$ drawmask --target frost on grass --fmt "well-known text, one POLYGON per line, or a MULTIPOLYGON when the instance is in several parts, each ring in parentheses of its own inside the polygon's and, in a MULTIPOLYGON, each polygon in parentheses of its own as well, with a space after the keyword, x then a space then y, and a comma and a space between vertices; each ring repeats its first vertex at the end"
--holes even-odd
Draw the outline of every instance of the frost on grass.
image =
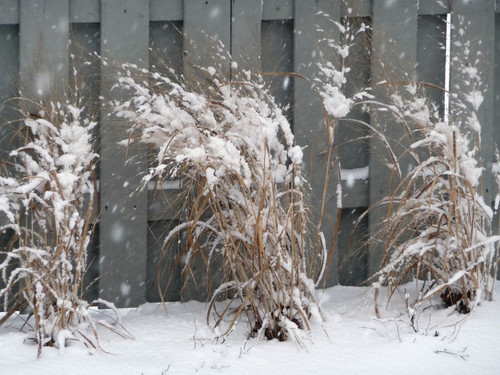
MULTIPOLYGON (((192 275, 195 259, 201 259, 211 277, 224 280, 212 294, 209 312, 215 314, 214 326, 222 336, 228 334, 242 317, 248 321, 251 334, 284 340, 288 337, 297 338, 296 329, 309 329, 309 320, 313 311, 318 311, 314 297, 314 284, 307 273, 306 255, 308 244, 306 233, 308 212, 304 202, 304 182, 301 174, 302 150, 296 145, 288 122, 260 79, 252 80, 250 74, 242 74, 243 80, 225 81, 219 65, 215 62, 208 68, 195 67, 200 75, 198 83, 189 82, 180 77, 171 78, 157 69, 150 72, 149 83, 137 80, 134 75, 126 72, 121 75, 118 86, 130 92, 131 101, 113 103, 116 114, 129 120, 132 124, 130 138, 137 136, 139 141, 154 146, 156 153, 154 165, 143 178, 144 185, 153 180, 160 187, 165 180, 180 179, 183 206, 181 223, 168 234, 165 245, 184 239, 177 263, 181 268, 186 283, 192 275), (228 296, 228 305, 219 311, 216 301, 228 296), (216 259, 222 259, 222 267, 214 271, 212 265, 216 259)), ((221 49, 218 55, 228 58, 221 49)), ((135 67, 127 67, 129 71, 135 71, 135 67)))
POLYGON ((63 349, 68 339, 80 340, 90 347, 98 347, 95 323, 89 315, 89 304, 83 298, 83 279, 87 265, 87 249, 92 231, 94 202, 94 168, 97 156, 93 151, 93 129, 96 124, 87 116, 82 102, 77 99, 41 104, 21 99, 19 139, 23 139, 23 145, 11 152, 8 164, 14 166, 10 176, 0 178, 0 214, 4 213, 9 222, 0 228, 0 233, 12 234, 12 239, 4 252, 3 261, 0 265, 1 276, 5 285, 0 291, 9 315, 27 307, 32 312, 34 333, 39 356, 43 346, 55 346, 63 349))

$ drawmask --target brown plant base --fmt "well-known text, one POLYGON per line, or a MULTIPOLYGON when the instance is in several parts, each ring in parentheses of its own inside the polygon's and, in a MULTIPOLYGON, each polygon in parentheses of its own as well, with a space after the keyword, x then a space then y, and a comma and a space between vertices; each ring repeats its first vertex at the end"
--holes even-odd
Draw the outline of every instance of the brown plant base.
POLYGON ((471 309, 468 305, 468 302, 475 293, 468 290, 466 294, 466 298, 464 298, 463 290, 459 289, 453 290, 450 288, 446 288, 440 295, 441 299, 447 307, 456 306, 457 311, 462 314, 466 314, 470 313, 471 309))
MULTIPOLYGON (((276 339, 281 342, 288 340, 288 332, 285 326, 279 323, 279 319, 275 319, 273 328, 268 326, 264 329, 263 336, 270 340, 276 339)), ((258 336, 262 328, 262 321, 258 320, 254 325, 251 336, 258 336)), ((297 326, 298 329, 302 330, 306 328, 303 321, 294 316, 290 321, 297 326)), ((307 314, 307 318, 310 319, 312 315, 307 308, 303 311, 307 314)), ((284 312, 289 309, 282 309, 279 315, 284 316, 288 315, 284 312)))

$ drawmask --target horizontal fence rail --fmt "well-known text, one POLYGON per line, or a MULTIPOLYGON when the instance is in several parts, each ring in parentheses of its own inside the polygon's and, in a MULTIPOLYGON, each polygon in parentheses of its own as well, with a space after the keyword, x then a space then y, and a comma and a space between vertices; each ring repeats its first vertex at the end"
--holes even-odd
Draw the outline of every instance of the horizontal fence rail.
MULTIPOLYGON (((60 0, 3 0, 0 5, 0 96, 2 102, 18 95, 19 83, 36 93, 45 75, 63 85, 73 68, 88 70, 85 80, 104 101, 95 100, 88 103, 101 113, 98 131, 100 160, 99 171, 100 221, 89 250, 88 293, 91 297, 101 297, 122 306, 132 306, 161 299, 157 286, 165 286, 169 276, 172 280, 165 298, 171 300, 207 298, 203 282, 191 284, 181 292, 181 273, 172 267, 168 277, 156 278, 163 237, 178 221, 175 192, 178 187, 174 181, 160 190, 137 191, 140 173, 148 168, 147 150, 133 144, 126 149, 118 145, 126 133, 126 123, 111 119, 104 102, 124 98, 111 89, 116 81, 116 73, 111 66, 94 56, 99 55, 118 64, 133 63, 145 68, 166 65, 188 74, 193 63, 210 61, 209 50, 205 45, 207 35, 222 41, 238 65, 223 67, 228 76, 244 68, 256 72, 294 72, 309 78, 316 74, 315 57, 320 55, 332 62, 337 58, 333 51, 319 50, 317 26, 330 29, 332 39, 338 31, 325 24, 320 11, 339 21, 344 18, 363 19, 371 26, 371 56, 353 47, 352 77, 366 85, 387 79, 386 72, 404 70, 408 75, 391 77, 393 81, 418 80, 444 87, 446 82, 446 16, 452 11, 451 45, 460 38, 458 22, 467 22, 473 50, 483 57, 475 63, 481 77, 484 100, 478 113, 482 126, 482 159, 486 171, 483 188, 487 202, 492 204, 494 186, 491 173, 494 144, 500 140, 499 126, 500 82, 500 16, 500 0, 449 1, 423 0, 349 0, 345 2, 326 0, 60 0), (134 163, 124 163, 125 158, 133 159, 134 163)), ((380 253, 361 251, 357 245, 373 232, 385 213, 375 209, 355 227, 354 223, 366 209, 386 195, 390 171, 380 159, 379 145, 372 141, 348 143, 366 131, 355 126, 340 126, 336 138, 347 146, 338 149, 341 181, 331 181, 326 202, 328 217, 323 228, 328 244, 332 241, 337 211, 336 182, 342 185, 342 222, 326 285, 363 283, 380 263, 380 253)), ((282 105, 291 105, 288 115, 298 144, 304 146, 305 162, 313 193, 312 203, 319 202, 322 192, 325 166, 321 151, 326 148, 322 106, 306 80, 277 77, 268 78, 276 98, 282 105)), ((4 158, 12 147, 5 127, 0 134, 0 156, 4 158)), ((454 61, 451 48, 450 91, 455 93, 454 78, 459 74, 454 65, 468 62, 454 61)), ((429 90, 428 95, 440 103, 444 100, 443 91, 429 90)), ((168 268, 174 261, 177 249, 171 249, 171 258, 162 260, 168 268)), ((11 116, 5 108, 3 121, 11 116)), ((8 239, 6 235, 0 241, 3 247, 8 239)))

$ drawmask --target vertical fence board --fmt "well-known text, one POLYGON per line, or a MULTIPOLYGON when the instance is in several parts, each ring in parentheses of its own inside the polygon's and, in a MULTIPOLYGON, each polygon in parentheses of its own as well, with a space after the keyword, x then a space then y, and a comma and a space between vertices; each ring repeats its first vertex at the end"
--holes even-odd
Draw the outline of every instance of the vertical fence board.
POLYGON ((419 15, 442 15, 447 14, 450 8, 450 4, 452 0, 443 0, 439 1, 433 0, 419 0, 419 15))
MULTIPOLYGON (((372 79, 375 97, 383 103, 389 103, 391 94, 398 90, 404 96, 404 85, 398 84, 391 84, 391 82, 415 82, 415 72, 417 48, 417 7, 414 0, 405 0, 394 2, 390 2, 383 0, 373 0, 372 28, 372 79)), ((370 143, 370 156, 369 171, 370 175, 369 194, 369 202, 371 206, 387 196, 390 191, 389 182, 391 178, 391 170, 387 165, 390 161, 387 150, 383 144, 376 138, 371 138, 370 143)), ((397 145, 404 134, 401 125, 395 124, 391 116, 383 116, 379 114, 372 108, 371 113, 371 121, 386 127, 385 132, 396 154, 401 155, 404 145, 397 145)), ((375 235, 383 220, 387 208, 383 206, 372 210, 369 219, 369 236, 375 235)), ((382 254, 380 246, 373 243, 369 255, 369 261, 368 270, 370 276, 379 269, 382 254)), ((409 166, 409 161, 402 161, 402 173, 406 171, 409 166)), ((395 186, 397 180, 393 174, 391 186, 395 186)))
POLYGON ((231 37, 231 6, 230 2, 223 0, 184 0, 184 36, 185 40, 184 53, 184 70, 185 74, 188 79, 202 79, 196 66, 201 66, 205 67, 213 65, 216 60, 221 66, 216 68, 221 70, 219 73, 229 76, 230 70, 230 59, 223 60, 213 54, 216 53, 214 40, 220 41, 228 52, 230 51, 231 37))
POLYGON ((150 0, 150 21, 181 21, 183 18, 183 0, 150 0))
MULTIPOLYGON (((0 45, 3 49, 0 53, 0 84, 0 176, 7 176, 6 172, 10 168, 3 163, 8 160, 9 153, 14 147, 13 136, 16 130, 16 124, 7 125, 8 120, 15 118, 13 104, 7 101, 16 96, 15 78, 18 74, 19 60, 19 38, 18 34, 19 30, 18 25, 0 25, 0 45)), ((2 253, 7 248, 12 235, 11 231, 0 233, 0 264, 5 259, 2 253)), ((0 211, 0 227, 9 223, 7 217, 0 211)), ((4 311, 5 307, 3 304, 4 299, 0 297, 0 311, 4 311)), ((0 278, 0 290, 6 286, 0 278)))
MULTIPOLYGON (((6 160, 10 151, 13 148, 12 139, 15 129, 15 125, 8 126, 4 123, 13 117, 13 103, 9 103, 8 100, 17 96, 16 83, 16 78, 18 74, 19 62, 19 29, 18 25, 0 25, 0 44, 2 47, 0 54, 0 88, 0 174, 3 168, 2 162, 6 160)), ((3 223, 0 214, 0 227, 3 223)))
MULTIPOLYGON (((222 42, 226 50, 230 52, 231 32, 231 3, 224 0, 184 0, 184 71, 188 80, 194 80, 201 84, 205 81, 205 74, 199 71, 196 66, 206 67, 213 66, 218 70, 218 74, 225 76, 229 81, 230 71, 230 61, 228 56, 221 56, 215 48, 214 40, 222 42)), ((186 282, 181 295, 182 300, 194 299, 199 300, 207 300, 210 296, 210 292, 216 288, 221 280, 212 276, 221 274, 220 270, 221 264, 217 260, 213 260, 209 271, 201 256, 194 255, 198 258, 193 261, 191 270, 192 274, 186 282)))
MULTIPOLYGON (((293 20, 270 20, 261 22, 261 63, 262 71, 267 73, 286 72, 294 72, 293 20)), ((266 75, 264 79, 277 103, 283 108, 289 107, 285 114, 292 125, 293 123, 293 91, 294 85, 293 78, 289 76, 273 75, 266 75)))
POLYGON ((25 95, 41 98, 44 95, 49 95, 51 90, 58 90, 60 95, 65 88, 68 77, 68 71, 69 55, 68 51, 69 29, 68 19, 69 15, 69 0, 56 0, 48 2, 42 2, 35 0, 20 0, 20 76, 22 87, 26 89, 25 95))
MULTIPOLYGON (((263 12, 263 20, 275 20, 294 19, 294 0, 262 0, 263 12)), ((245 1, 252 1, 250 0, 242 0, 245 1)))
POLYGON ((70 21, 75 23, 79 22, 86 23, 92 23, 99 22, 100 12, 100 0, 87 0, 83 1, 79 0, 70 0, 69 5, 69 15, 70 21))
MULTIPOLYGON (((495 32, 494 77, 494 112, 493 125, 494 123, 493 136, 495 147, 500 147, 500 125, 500 13, 495 13, 495 32)), ((500 222, 499 224, 500 217, 498 209, 493 218, 492 228, 495 234, 500 234, 500 222)), ((498 195, 500 187, 495 178, 492 185, 493 189, 492 198, 496 198, 495 195, 498 195)), ((494 164, 493 168, 495 173, 499 173, 500 161, 497 156, 494 160, 494 164)), ((500 270, 497 274, 497 279, 500 278, 500 270)), ((497 9, 500 9, 497 3, 497 9)))
MULTIPOLYGON (((332 244, 333 235, 336 224, 336 201, 337 174, 326 163, 326 157, 329 147, 323 108, 318 96, 311 88, 311 83, 303 79, 296 79, 294 93, 294 130, 297 143, 302 146, 307 146, 304 152, 306 175, 311 184, 313 197, 311 201, 316 202, 312 217, 316 224, 319 218, 319 210, 322 200, 326 171, 332 172, 327 179, 329 184, 325 199, 325 213, 321 229, 325 236, 327 248, 332 244)), ((337 29, 321 15, 317 14, 320 10, 330 16, 332 20, 340 21, 340 2, 308 0, 296 0, 294 11, 295 22, 294 27, 294 54, 295 72, 311 78, 317 75, 318 69, 316 65, 319 61, 321 52, 325 61, 336 61, 337 57, 332 48, 326 48, 320 52, 318 42, 320 38, 320 32, 316 29, 330 30, 332 39, 339 40, 339 34, 337 29)), ((330 286, 336 284, 338 280, 337 263, 337 252, 333 251, 326 277, 326 285, 330 286)))
POLYGON ((261 55, 260 51, 261 45, 261 31, 262 9, 262 2, 258 1, 239 0, 233 2, 231 20, 231 53, 233 61, 238 64, 237 70, 231 73, 244 70, 249 70, 255 72, 260 72, 261 66, 261 55))
POLYGON ((159 221, 150 222, 148 228, 148 243, 147 266, 146 293, 146 300, 149 302, 172 301, 179 301, 181 297, 182 280, 181 273, 181 267, 175 265, 178 252, 175 245, 172 245, 167 254, 164 250, 163 245, 164 239, 173 228, 179 223, 178 220, 157 220, 159 221))
POLYGON ((372 0, 342 0, 341 3, 341 15, 344 17, 370 17, 371 13, 372 0))
MULTIPOLYGON (((494 71, 494 116, 493 123, 497 125, 493 127, 493 138, 496 144, 500 146, 500 126, 497 124, 500 124, 500 14, 496 12, 495 17, 495 38, 494 71)), ((496 160, 497 164, 500 160, 496 160)))
POLYGON ((20 16, 19 5, 19 0, 3 0, 0 4, 0 24, 18 24, 20 16))
MULTIPOLYGON (((349 120, 356 120, 369 123, 369 114, 365 107, 355 106, 351 110, 347 119, 339 121, 336 141, 341 168, 342 186, 342 215, 339 230, 338 250, 339 266, 339 284, 344 285, 358 285, 366 281, 367 275, 367 256, 366 233, 367 217, 363 218, 355 227, 354 223, 368 206, 368 175, 369 153, 368 141, 365 137, 369 136, 369 130, 364 126, 349 120)), ((350 97, 364 90, 370 85, 371 73, 370 67, 371 57, 371 31, 368 27, 362 32, 358 32, 362 24, 370 27, 371 21, 369 17, 352 17, 352 11, 350 16, 342 19, 342 24, 349 30, 347 34, 354 35, 354 39, 350 40, 349 54, 344 61, 345 66, 351 71, 346 72, 346 82, 343 88, 346 96, 350 97)), ((349 36, 343 36, 344 42, 349 36)), ((348 8, 345 14, 350 14, 348 8)))
POLYGON ((429 83, 437 86, 442 89, 427 87, 425 90, 426 96, 433 102, 439 105, 441 115, 444 115, 444 98, 445 80, 446 58, 446 16, 419 16, 417 23, 418 34, 417 41, 417 81, 422 82, 429 83))
POLYGON ((149 28, 150 48, 149 60, 150 70, 158 70, 163 74, 167 73, 167 69, 173 69, 177 74, 181 74, 183 70, 183 60, 182 56, 183 46, 183 34, 182 36, 183 24, 181 21, 152 21, 149 28))
POLYGON ((101 51, 103 58, 110 60, 101 64, 102 85, 101 90, 104 101, 101 108, 101 119, 100 205, 101 209, 100 232, 100 296, 120 306, 132 306, 145 302, 145 291, 147 247, 147 214, 146 193, 136 193, 141 174, 147 167, 144 150, 139 146, 132 144, 126 149, 116 144, 127 137, 128 124, 124 120, 111 117, 107 106, 110 100, 126 99, 128 94, 111 89, 116 81, 116 64, 132 63, 148 68, 149 22, 149 9, 148 2, 140 2, 133 0, 101 0, 101 51))
POLYGON ((451 51, 450 88, 451 99, 450 106, 450 117, 451 121, 466 123, 469 114, 460 109, 461 105, 466 104, 470 106, 465 97, 471 90, 480 91, 484 100, 477 111, 477 115, 481 128, 481 152, 482 164, 485 171, 482 182, 482 189, 485 202, 490 205, 494 197, 491 172, 493 156, 493 152, 494 86, 495 14, 495 5, 494 0, 465 0, 453 2, 452 19, 451 51), (478 81, 463 70, 469 67, 476 69, 478 81))

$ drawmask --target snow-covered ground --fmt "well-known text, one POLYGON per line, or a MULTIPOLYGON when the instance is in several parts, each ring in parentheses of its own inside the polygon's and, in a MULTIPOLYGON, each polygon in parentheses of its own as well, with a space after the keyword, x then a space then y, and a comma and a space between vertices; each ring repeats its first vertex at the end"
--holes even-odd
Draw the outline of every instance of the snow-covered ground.
POLYGON ((423 311, 418 321, 418 333, 410 327, 406 315, 402 315, 403 301, 396 295, 381 321, 374 318, 371 292, 365 288, 339 286, 317 293, 327 320, 322 323, 315 320, 311 336, 304 335, 304 348, 291 341, 286 342, 246 340, 246 327, 243 321, 225 341, 219 339, 206 324, 205 304, 197 302, 167 304, 167 313, 159 304, 147 304, 135 309, 122 310, 124 327, 134 336, 133 340, 123 338, 104 329, 100 330, 100 342, 104 351, 94 351, 90 354, 81 343, 72 343, 62 352, 54 348, 45 348, 40 359, 36 359, 36 346, 22 343, 27 334, 19 331, 22 325, 21 319, 14 319, 0 329, 0 374, 12 375, 19 374, 54 375, 65 374, 106 375, 149 374, 153 375, 206 373, 237 374, 382 374, 482 374, 500 374, 500 301, 484 302, 469 316, 461 315, 450 309, 431 307, 423 311))

